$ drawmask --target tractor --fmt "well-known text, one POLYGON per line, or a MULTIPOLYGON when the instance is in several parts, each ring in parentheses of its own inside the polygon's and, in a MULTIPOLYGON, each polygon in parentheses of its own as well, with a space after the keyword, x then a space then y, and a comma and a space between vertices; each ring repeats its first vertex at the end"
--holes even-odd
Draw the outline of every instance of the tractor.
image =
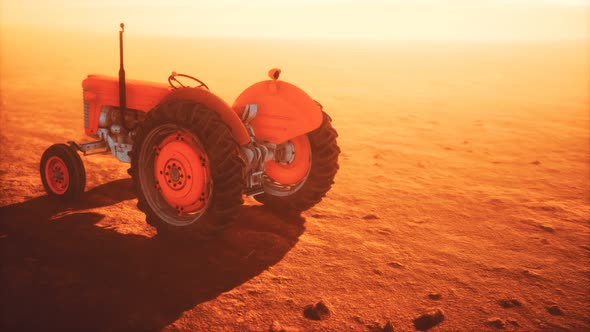
POLYGON ((146 222, 155 227, 159 234, 187 234, 221 230, 235 219, 243 202, 243 196, 248 195, 275 211, 297 214, 318 204, 331 187, 339 167, 338 160, 340 150, 337 144, 337 134, 322 106, 300 88, 279 79, 281 69, 273 68, 269 72, 270 79, 253 84, 242 92, 231 106, 212 92, 204 82, 192 76, 173 72, 168 78, 168 84, 126 79, 123 58, 123 40, 124 24, 121 22, 119 34, 119 58, 120 66, 118 78, 100 75, 89 75, 82 81, 84 125, 85 134, 94 140, 84 143, 54 144, 43 153, 40 164, 40 174, 44 188, 49 195, 68 201, 79 199, 84 191, 86 180, 86 172, 79 152, 85 155, 110 152, 121 162, 130 163, 129 174, 132 178, 137 195, 137 207, 146 214, 146 222))

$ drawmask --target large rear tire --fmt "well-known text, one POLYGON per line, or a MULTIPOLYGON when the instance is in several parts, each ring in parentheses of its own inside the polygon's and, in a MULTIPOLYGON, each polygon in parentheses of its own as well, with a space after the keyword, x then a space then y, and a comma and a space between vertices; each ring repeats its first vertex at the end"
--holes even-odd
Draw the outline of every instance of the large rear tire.
POLYGON ((235 219, 243 200, 243 162, 239 154, 239 147, 229 128, 221 119, 217 113, 195 102, 184 100, 170 100, 159 105, 148 113, 137 132, 131 157, 131 171, 138 197, 138 208, 146 214, 146 222, 158 229, 158 234, 175 236, 199 234, 203 235, 221 229, 235 219))
POLYGON ((84 191, 86 179, 85 169, 82 161, 76 150, 65 144, 54 144, 43 153, 40 164, 40 173, 43 185, 47 193, 51 196, 57 197, 65 201, 71 201, 79 199, 81 195, 84 191))
MULTIPOLYGON (((338 135, 336 131, 331 124, 331 118, 325 113, 323 113, 323 121, 320 127, 306 135, 309 142, 309 146, 311 155, 311 162, 307 176, 300 183, 294 184, 284 185, 284 190, 281 190, 283 186, 275 180, 265 176, 265 193, 254 196, 256 200, 264 204, 276 212, 290 214, 295 214, 309 209, 319 203, 325 195, 331 188, 336 174, 339 168, 338 159, 340 152, 336 139, 338 135)), ((297 156, 297 149, 295 153, 297 156)))

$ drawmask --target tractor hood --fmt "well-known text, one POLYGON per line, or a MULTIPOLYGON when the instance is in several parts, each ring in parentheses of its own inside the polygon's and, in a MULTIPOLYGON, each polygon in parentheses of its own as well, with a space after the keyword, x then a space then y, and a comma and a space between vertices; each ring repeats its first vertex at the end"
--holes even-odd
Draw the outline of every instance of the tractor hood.
MULTIPOLYGON (((147 112, 152 108, 165 96, 173 89, 167 84, 135 80, 126 80, 127 108, 131 109, 140 110, 147 112)), ((119 106, 119 78, 101 75, 89 75, 82 83, 85 100, 95 98, 95 105, 100 105, 119 106)))

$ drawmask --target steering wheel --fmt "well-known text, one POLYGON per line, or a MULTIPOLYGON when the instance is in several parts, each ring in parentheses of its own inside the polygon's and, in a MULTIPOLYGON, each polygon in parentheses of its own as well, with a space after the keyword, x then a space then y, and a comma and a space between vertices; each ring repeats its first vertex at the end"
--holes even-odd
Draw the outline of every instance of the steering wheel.
POLYGON ((194 77, 184 74, 179 74, 175 72, 171 72, 173 73, 168 77, 168 82, 171 87, 175 89, 177 89, 181 87, 183 88, 188 87, 179 81, 176 77, 185 77, 198 83, 200 84, 194 87, 196 88, 203 87, 209 90, 209 88, 205 83, 198 79, 194 77), (173 82, 177 82, 176 86, 173 82))

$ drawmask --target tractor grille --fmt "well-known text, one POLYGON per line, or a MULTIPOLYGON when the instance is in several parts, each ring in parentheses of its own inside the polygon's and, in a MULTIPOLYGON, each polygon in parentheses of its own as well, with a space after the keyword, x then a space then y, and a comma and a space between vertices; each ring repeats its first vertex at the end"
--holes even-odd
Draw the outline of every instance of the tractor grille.
POLYGON ((89 102, 85 101, 84 102, 84 126, 85 128, 89 128, 89 115, 90 109, 89 102))

